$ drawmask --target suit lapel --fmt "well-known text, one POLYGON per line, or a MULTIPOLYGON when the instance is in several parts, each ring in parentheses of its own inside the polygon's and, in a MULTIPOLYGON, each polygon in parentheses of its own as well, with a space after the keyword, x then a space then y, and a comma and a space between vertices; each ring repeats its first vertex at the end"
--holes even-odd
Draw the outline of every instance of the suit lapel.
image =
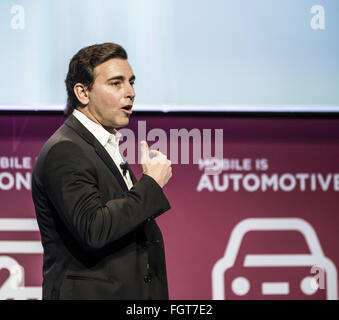
MULTIPOLYGON (((93 146, 96 152, 105 164, 112 172, 119 183, 123 191, 128 191, 127 186, 119 170, 110 156, 106 150, 94 136, 91 132, 86 129, 72 114, 65 122, 65 124, 74 130, 80 136, 87 142, 93 146)), ((129 166, 130 175, 131 171, 129 166)), ((135 178, 133 174, 134 180, 135 178)))
POLYGON ((124 191, 128 191, 128 189, 123 177, 122 176, 114 161, 113 161, 111 157, 103 146, 97 141, 96 140, 95 146, 95 150, 99 156, 103 161, 111 170, 121 186, 124 191))
POLYGON ((134 184, 137 180, 133 172, 128 163, 129 162, 126 162, 128 170, 130 174, 131 179, 133 184, 134 186, 134 184))

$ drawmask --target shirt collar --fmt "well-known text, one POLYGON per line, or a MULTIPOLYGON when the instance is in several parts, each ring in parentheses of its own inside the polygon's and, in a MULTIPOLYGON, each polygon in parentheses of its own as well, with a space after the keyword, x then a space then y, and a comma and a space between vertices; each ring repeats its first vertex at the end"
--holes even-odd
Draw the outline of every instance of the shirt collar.
POLYGON ((122 135, 116 130, 115 129, 113 134, 109 132, 101 126, 90 119, 84 114, 75 108, 73 111, 73 115, 85 126, 87 130, 89 130, 100 143, 103 147, 104 146, 108 143, 106 142, 112 142, 115 147, 119 145, 119 141, 122 135))

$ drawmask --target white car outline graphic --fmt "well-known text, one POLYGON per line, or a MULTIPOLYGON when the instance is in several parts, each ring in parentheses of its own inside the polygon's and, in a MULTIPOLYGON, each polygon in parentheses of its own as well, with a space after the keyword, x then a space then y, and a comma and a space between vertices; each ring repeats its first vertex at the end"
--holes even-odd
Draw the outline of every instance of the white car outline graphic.
MULTIPOLYGON (((8 254, 43 254, 43 249, 40 241, 8 241, 0 240, 0 269, 7 269, 9 272, 9 276, 0 287, 0 300, 7 299, 25 300, 26 299, 42 299, 42 287, 24 287, 24 268, 12 257, 8 256, 8 254)), ((18 218, 0 218, 0 231, 39 231, 36 219, 18 218)))
MULTIPOLYGON (((300 218, 250 218, 240 221, 234 228, 231 234, 224 256, 215 263, 212 270, 212 299, 217 300, 222 300, 226 299, 225 294, 224 273, 234 265, 242 240, 246 233, 250 231, 278 231, 291 230, 300 232, 304 237, 309 247, 311 254, 265 254, 261 255, 255 254, 246 256, 244 262, 244 267, 254 267, 263 266, 268 267, 315 266, 319 266, 325 270, 326 274, 326 295, 328 300, 338 300, 338 294, 337 271, 335 264, 329 258, 325 257, 317 236, 312 226, 306 221, 300 218)), ((288 295, 288 288, 284 285, 287 283, 267 283, 263 289, 267 290, 267 295, 270 291, 274 292, 277 289, 288 295)), ((238 283, 246 290, 246 285, 240 277, 238 283)))

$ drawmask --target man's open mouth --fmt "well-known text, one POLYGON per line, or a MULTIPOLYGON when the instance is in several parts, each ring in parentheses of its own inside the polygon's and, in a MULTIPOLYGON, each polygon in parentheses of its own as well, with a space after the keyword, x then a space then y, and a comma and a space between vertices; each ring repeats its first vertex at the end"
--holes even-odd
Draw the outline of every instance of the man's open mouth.
POLYGON ((132 110, 132 105, 128 105, 121 108, 128 111, 130 111, 132 110))

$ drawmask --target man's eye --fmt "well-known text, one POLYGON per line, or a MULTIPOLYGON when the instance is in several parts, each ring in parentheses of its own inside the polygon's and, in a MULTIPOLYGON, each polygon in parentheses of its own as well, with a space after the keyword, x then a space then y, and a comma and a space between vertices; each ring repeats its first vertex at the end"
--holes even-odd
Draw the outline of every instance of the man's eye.
POLYGON ((111 85, 116 86, 120 85, 120 81, 116 81, 118 82, 112 82, 111 85))

